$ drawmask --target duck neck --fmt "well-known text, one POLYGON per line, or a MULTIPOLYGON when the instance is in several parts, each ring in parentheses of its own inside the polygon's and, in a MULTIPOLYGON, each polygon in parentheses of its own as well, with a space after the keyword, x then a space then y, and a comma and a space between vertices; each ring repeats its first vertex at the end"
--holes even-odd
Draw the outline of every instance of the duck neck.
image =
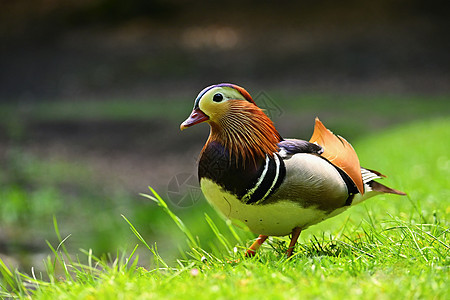
POLYGON ((278 144, 282 139, 271 120, 267 117, 261 109, 250 103, 242 101, 237 101, 230 106, 228 113, 218 120, 209 122, 211 129, 209 138, 207 144, 214 142, 221 144, 229 153, 228 158, 238 164, 241 163, 244 165, 249 161, 256 162, 265 159, 266 155, 273 157, 274 153, 278 151, 278 144))

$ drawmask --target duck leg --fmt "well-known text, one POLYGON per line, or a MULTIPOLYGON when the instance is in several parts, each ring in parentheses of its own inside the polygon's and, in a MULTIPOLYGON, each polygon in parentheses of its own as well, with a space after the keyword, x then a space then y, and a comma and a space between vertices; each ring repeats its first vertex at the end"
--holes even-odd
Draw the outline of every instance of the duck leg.
POLYGON ((288 249, 286 253, 287 257, 293 256, 292 255, 293 251, 296 243, 301 232, 301 228, 297 227, 295 228, 294 228, 291 234, 291 240, 288 249))
POLYGON ((263 235, 259 235, 259 236, 256 240, 248 249, 245 254, 246 257, 253 257, 256 253, 256 252, 268 237, 269 236, 263 235))

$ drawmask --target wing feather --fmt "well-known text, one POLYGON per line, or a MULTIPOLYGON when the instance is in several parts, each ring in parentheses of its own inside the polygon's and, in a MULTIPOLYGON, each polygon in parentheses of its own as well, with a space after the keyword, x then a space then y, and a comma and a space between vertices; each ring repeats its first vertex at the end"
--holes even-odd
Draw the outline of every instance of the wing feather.
POLYGON ((324 157, 337 167, 347 174, 354 183, 361 194, 364 194, 364 187, 359 160, 354 148, 342 137, 334 135, 331 131, 326 128, 320 120, 316 117, 314 131, 310 141, 312 143, 316 143, 322 147, 325 151, 320 155, 324 157))

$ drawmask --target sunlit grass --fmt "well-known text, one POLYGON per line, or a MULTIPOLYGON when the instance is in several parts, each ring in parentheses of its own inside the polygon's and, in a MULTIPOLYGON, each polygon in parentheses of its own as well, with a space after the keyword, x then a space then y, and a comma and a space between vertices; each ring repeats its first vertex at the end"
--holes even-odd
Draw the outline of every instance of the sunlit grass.
MULTIPOLYGON (((294 256, 288 259, 284 255, 288 238, 272 238, 253 259, 243 258, 244 249, 251 243, 248 233, 212 216, 195 220, 211 229, 211 238, 207 240, 198 239, 194 229, 172 212, 162 197, 152 190, 147 197, 156 202, 167 215, 167 220, 173 222, 185 236, 179 243, 183 249, 178 260, 166 261, 153 243, 149 242, 127 218, 124 226, 129 225, 140 243, 145 245, 155 258, 155 265, 140 261, 146 268, 138 267, 135 249, 128 255, 97 258, 89 251, 84 251, 79 257, 86 257, 88 262, 83 264, 69 255, 63 246, 68 240, 53 248, 53 256, 46 261, 47 273, 26 275, 10 269, 2 263, 0 267, 2 274, 2 296, 7 297, 42 299, 172 299, 185 298, 208 299, 252 298, 257 297, 281 299, 291 298, 298 299, 319 298, 332 299, 447 299, 450 295, 448 285, 450 254, 450 234, 449 230, 450 200, 450 119, 441 119, 408 125, 363 139, 354 145, 364 166, 376 169, 388 175, 384 183, 407 192, 408 196, 403 197, 388 195, 371 199, 339 216, 304 231, 294 256)), ((59 236, 61 242, 66 238, 59 236)))

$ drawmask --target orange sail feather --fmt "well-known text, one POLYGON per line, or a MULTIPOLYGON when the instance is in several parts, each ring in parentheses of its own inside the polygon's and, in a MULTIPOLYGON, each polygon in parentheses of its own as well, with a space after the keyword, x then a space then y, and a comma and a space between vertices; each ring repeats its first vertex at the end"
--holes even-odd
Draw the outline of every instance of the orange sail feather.
POLYGON ((364 186, 362 178, 359 160, 354 148, 344 138, 335 135, 323 125, 321 121, 316 117, 314 131, 310 141, 312 143, 316 143, 323 147, 324 151, 321 155, 332 163, 346 173, 355 184, 358 190, 362 194, 364 194, 364 186))

